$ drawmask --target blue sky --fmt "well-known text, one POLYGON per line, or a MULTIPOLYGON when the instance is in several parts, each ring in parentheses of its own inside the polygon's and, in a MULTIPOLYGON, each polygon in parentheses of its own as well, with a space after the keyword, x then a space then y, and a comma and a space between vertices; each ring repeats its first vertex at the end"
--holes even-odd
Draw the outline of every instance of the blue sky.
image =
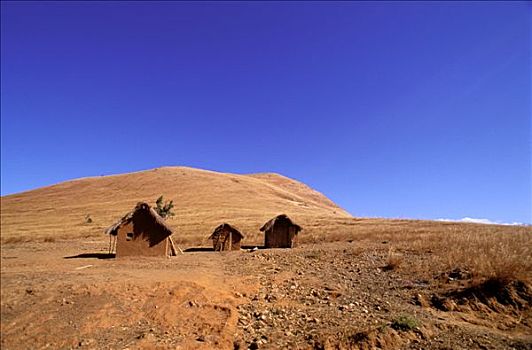
POLYGON ((1 191, 3 196, 78 177, 128 172, 167 165, 182 165, 234 173, 277 172, 302 181, 322 192, 356 216, 403 217, 427 219, 472 217, 495 221, 531 223, 531 7, 524 2, 54 2, 1 2, 1 191))

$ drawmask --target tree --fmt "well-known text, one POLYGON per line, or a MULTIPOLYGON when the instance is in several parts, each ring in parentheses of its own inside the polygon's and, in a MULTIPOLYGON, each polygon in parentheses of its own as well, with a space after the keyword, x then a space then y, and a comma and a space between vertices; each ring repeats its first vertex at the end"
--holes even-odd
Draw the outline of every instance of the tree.
POLYGON ((156 200, 156 206, 154 209, 158 214, 160 216, 164 219, 168 217, 176 215, 171 211, 174 206, 172 200, 164 202, 164 199, 162 195, 156 200))

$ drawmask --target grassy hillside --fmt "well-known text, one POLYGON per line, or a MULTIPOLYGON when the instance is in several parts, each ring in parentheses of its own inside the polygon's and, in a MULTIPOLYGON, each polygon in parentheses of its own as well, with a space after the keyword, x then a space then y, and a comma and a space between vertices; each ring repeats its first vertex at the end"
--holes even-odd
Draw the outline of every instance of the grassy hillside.
POLYGON ((237 226, 248 236, 257 236, 259 227, 274 215, 285 213, 303 224, 310 224, 316 220, 341 220, 350 219, 351 215, 336 205, 322 194, 299 182, 277 174, 236 175, 183 167, 164 167, 151 170, 119 175, 78 179, 18 194, 1 197, 1 210, 2 240, 25 240, 87 236, 98 236, 108 226, 134 207, 137 202, 146 201, 152 204, 159 195, 174 200, 176 215, 168 220, 178 241, 198 240, 207 235, 217 224, 227 221, 237 226), (90 215, 93 221, 90 225, 85 222, 85 215, 90 215))
POLYGON ((300 235, 301 243, 318 244, 336 241, 375 242, 391 246, 389 256, 391 265, 397 265, 404 251, 431 252, 432 265, 466 268, 483 277, 504 276, 527 276, 532 272, 531 253, 532 227, 411 220, 355 218, 320 193, 299 182, 277 174, 235 175, 182 167, 165 167, 156 169, 120 175, 84 178, 1 198, 1 241, 5 243, 87 238, 106 247, 104 229, 131 210, 138 201, 146 201, 152 204, 159 195, 175 201, 175 215, 167 221, 174 231, 174 240, 183 248, 209 244, 207 237, 219 223, 228 222, 241 229, 245 236, 244 245, 257 245, 263 242, 263 235, 259 230, 263 223, 276 214, 286 213, 305 229, 300 235), (86 224, 85 216, 89 214, 94 222, 86 224))

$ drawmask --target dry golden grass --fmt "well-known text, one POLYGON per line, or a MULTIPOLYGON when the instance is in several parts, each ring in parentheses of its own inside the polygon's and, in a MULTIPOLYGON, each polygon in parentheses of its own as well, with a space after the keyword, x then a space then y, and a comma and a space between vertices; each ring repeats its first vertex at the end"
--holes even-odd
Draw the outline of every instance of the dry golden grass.
POLYGON ((492 225, 414 220, 358 219, 340 219, 328 221, 321 219, 322 230, 319 225, 310 225, 309 230, 304 231, 301 237, 301 242, 310 243, 345 241, 381 243, 385 242, 391 244, 387 259, 388 269, 395 269, 403 263, 404 257, 401 251, 417 254, 427 254, 430 258, 426 265, 408 267, 429 275, 434 271, 451 271, 457 268, 468 272, 480 283, 489 279, 497 279, 502 281, 523 280, 530 280, 532 275, 532 227, 492 225))
MULTIPOLYGON (((299 238, 302 244, 315 244, 338 241, 366 242, 378 244, 385 242, 391 245, 387 263, 394 268, 405 263, 403 253, 427 254, 432 258, 426 264, 450 271, 455 268, 467 270, 477 279, 499 278, 505 280, 530 278, 532 271, 531 251, 532 243, 532 227, 527 227, 429 221, 354 218, 321 194, 294 180, 275 174, 234 175, 181 167, 168 167, 122 175, 81 179, 1 198, 1 240, 3 244, 85 238, 105 240, 104 229, 132 209, 138 201, 154 202, 159 195, 174 200, 176 215, 167 221, 174 230, 174 241, 182 247, 209 245, 207 237, 219 223, 228 222, 239 228, 245 235, 244 245, 261 245, 264 239, 259 227, 274 215, 286 213, 304 228, 299 238), (90 214, 93 223, 86 223, 86 216, 90 214)), ((420 272, 428 266, 419 266, 420 272)))
POLYGON ((400 266, 403 261, 403 256, 395 251, 393 247, 390 247, 388 251, 388 255, 387 257, 386 264, 384 267, 385 270, 392 270, 396 269, 400 266))
POLYGON ((477 233, 468 233, 451 235, 446 244, 447 248, 445 254, 439 254, 440 258, 451 268, 458 268, 465 269, 471 272, 473 278, 481 281, 487 279, 495 279, 505 283, 518 279, 523 280, 532 277, 532 260, 531 256, 532 236, 530 230, 527 231, 514 228, 513 232, 498 232, 485 234, 477 233))
POLYGON ((32 240, 43 241, 46 237, 63 238, 98 237, 103 234, 103 230, 131 210, 138 201, 146 201, 153 204, 156 198, 161 195, 174 201, 176 215, 167 222, 174 230, 178 242, 198 244, 202 242, 216 226, 225 221, 235 225, 247 235, 258 236, 258 228, 274 215, 285 213, 300 222, 307 218, 322 217, 350 218, 351 216, 320 193, 297 181, 275 174, 235 175, 182 167, 166 167, 136 173, 80 179, 1 198, 1 214, 2 242, 28 241, 32 240), (92 223, 86 223, 87 214, 92 218, 92 223))

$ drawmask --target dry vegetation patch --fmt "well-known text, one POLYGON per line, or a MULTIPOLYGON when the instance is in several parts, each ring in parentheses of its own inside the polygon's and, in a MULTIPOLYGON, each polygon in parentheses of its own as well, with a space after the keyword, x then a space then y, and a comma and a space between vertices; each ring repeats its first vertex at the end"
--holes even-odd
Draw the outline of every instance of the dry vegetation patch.
POLYGON ((387 266, 393 269, 399 266, 405 260, 401 251, 416 254, 429 253, 430 261, 421 270, 437 271, 468 270, 475 281, 483 282, 488 279, 497 279, 501 281, 528 280, 532 274, 532 228, 521 226, 505 226, 422 221, 362 219, 353 221, 351 231, 347 233, 329 235, 324 235, 323 241, 359 241, 388 243, 392 246, 388 250, 387 266))

